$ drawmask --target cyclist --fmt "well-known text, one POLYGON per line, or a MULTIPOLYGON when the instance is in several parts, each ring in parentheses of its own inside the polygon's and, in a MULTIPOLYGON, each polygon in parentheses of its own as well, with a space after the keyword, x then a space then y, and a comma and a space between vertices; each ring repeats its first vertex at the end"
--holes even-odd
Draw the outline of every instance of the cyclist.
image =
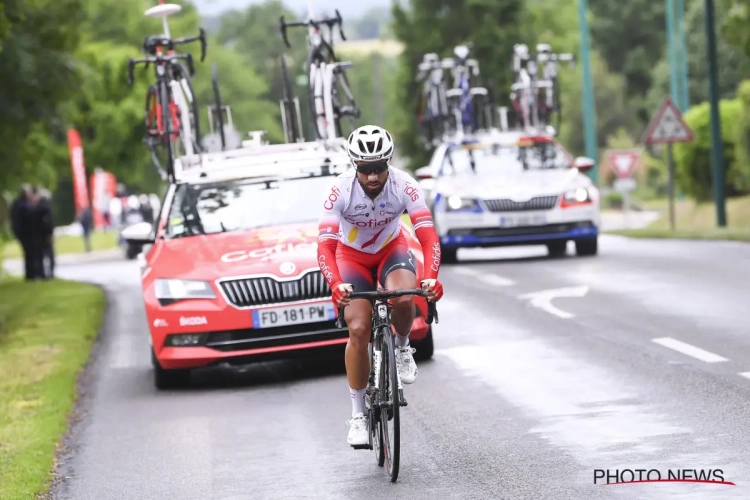
MULTIPOLYGON (((428 291, 428 300, 439 300, 444 292, 437 278, 441 256, 441 249, 431 216, 417 182, 408 174, 389 165, 394 149, 391 135, 381 127, 368 125, 357 128, 348 138, 348 154, 355 168, 339 175, 324 198, 319 228, 318 260, 320 268, 332 291, 332 299, 336 307, 345 306, 344 317, 349 329, 349 340, 346 347, 345 361, 352 402, 352 419, 347 422, 349 429, 347 441, 351 446, 367 444, 369 440, 364 396, 370 372, 368 348, 371 332, 371 306, 368 300, 348 298, 349 291, 375 291, 377 284, 372 281, 374 271, 383 287, 390 289, 416 288, 416 268, 401 228, 401 215, 407 210, 423 252, 424 260, 424 277, 420 286, 428 291)), ((396 362, 399 375, 404 384, 413 384, 417 375, 417 368, 413 358, 414 349, 409 346, 409 335, 415 313, 413 295, 392 299, 392 323, 396 333, 396 362)))

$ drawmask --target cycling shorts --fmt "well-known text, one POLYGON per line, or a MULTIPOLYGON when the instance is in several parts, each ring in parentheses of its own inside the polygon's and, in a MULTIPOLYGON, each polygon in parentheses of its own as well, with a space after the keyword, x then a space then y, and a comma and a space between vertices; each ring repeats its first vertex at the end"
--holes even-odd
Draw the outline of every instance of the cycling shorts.
POLYGON ((389 273, 398 269, 408 270, 416 275, 414 256, 409 249, 407 242, 402 232, 381 250, 374 254, 362 252, 345 245, 339 244, 336 251, 336 262, 343 282, 351 284, 355 292, 366 291, 374 291, 376 287, 374 276, 378 277, 379 282, 383 287, 389 273))

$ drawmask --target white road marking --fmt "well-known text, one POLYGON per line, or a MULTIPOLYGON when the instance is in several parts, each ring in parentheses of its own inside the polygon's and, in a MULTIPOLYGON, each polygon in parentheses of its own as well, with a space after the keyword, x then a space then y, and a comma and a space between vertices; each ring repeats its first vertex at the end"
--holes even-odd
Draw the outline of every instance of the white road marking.
POLYGON ((728 359, 713 353, 691 345, 669 337, 652 339, 653 342, 681 353, 708 363, 724 362, 728 361, 728 359))
POLYGON ((539 422, 529 432, 563 449, 583 463, 617 463, 626 453, 628 461, 641 454, 652 460, 654 455, 669 449, 669 437, 678 434, 691 434, 693 429, 671 423, 679 420, 670 415, 665 415, 653 406, 642 402, 648 399, 648 386, 639 387, 628 381, 630 375, 617 372, 553 347, 546 341, 539 339, 488 343, 436 350, 437 355, 447 357, 466 375, 488 386, 490 390, 520 409, 539 422))
POLYGON ((494 274, 478 275, 478 279, 487 284, 493 286, 497 286, 502 287, 515 285, 515 281, 505 277, 494 274))
POLYGON ((452 271, 457 274, 478 279, 487 284, 494 286, 512 286, 517 283, 513 280, 496 274, 483 272, 479 270, 467 267, 457 267, 452 271))
POLYGON ((530 299, 530 305, 543 310, 549 313, 564 319, 569 319, 575 317, 573 314, 560 310, 551 304, 552 299, 564 297, 582 297, 586 295, 589 290, 589 286, 583 285, 583 286, 555 289, 525 294, 518 296, 519 299, 530 299))
POLYGON ((743 372, 739 373, 739 375, 744 377, 750 379, 750 372, 743 372))

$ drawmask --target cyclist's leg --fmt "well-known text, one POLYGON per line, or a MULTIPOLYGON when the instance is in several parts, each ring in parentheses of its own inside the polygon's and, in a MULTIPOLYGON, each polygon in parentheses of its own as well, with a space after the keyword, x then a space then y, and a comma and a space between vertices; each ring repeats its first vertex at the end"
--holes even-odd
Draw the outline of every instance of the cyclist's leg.
MULTIPOLYGON (((390 299, 393 306, 391 317, 392 324, 397 334, 395 340, 397 348, 396 357, 396 363, 402 383, 410 384, 415 381, 417 374, 417 368, 413 358, 414 349, 409 346, 409 336, 415 315, 415 307, 412 295, 390 299)), ((395 290, 416 288, 416 270, 414 260, 408 249, 408 245, 402 234, 386 247, 387 252, 380 264, 378 272, 379 279, 387 289, 395 290)))
MULTIPOLYGON (((352 419, 348 422, 350 426, 347 441, 351 445, 366 445, 369 441, 366 418, 365 393, 369 377, 370 363, 368 348, 371 333, 372 309, 369 301, 364 299, 353 299, 344 311, 344 318, 349 330, 349 340, 346 346, 345 357, 345 363, 352 405, 352 419)), ((355 291, 371 291, 375 289, 371 270, 376 264, 369 266, 374 256, 358 252, 342 245, 338 245, 336 257, 337 265, 342 278, 345 283, 350 283, 355 291)))

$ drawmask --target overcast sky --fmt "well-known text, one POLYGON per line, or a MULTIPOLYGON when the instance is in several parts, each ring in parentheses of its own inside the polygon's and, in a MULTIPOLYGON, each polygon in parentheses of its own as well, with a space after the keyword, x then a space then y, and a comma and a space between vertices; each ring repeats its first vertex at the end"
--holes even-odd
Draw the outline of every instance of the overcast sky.
MULTIPOLYGON (((312 0, 313 4, 313 10, 316 14, 319 10, 325 10, 332 13, 333 9, 338 8, 342 16, 356 18, 371 8, 376 7, 389 7, 391 4, 391 0, 358 0, 353 2, 350 0, 312 0)), ((234 8, 238 9, 242 9, 251 4, 262 3, 266 0, 193 0, 201 13, 205 15, 214 15, 226 10, 234 8)), ((284 4, 296 12, 307 10, 307 0, 283 0, 284 4)))

